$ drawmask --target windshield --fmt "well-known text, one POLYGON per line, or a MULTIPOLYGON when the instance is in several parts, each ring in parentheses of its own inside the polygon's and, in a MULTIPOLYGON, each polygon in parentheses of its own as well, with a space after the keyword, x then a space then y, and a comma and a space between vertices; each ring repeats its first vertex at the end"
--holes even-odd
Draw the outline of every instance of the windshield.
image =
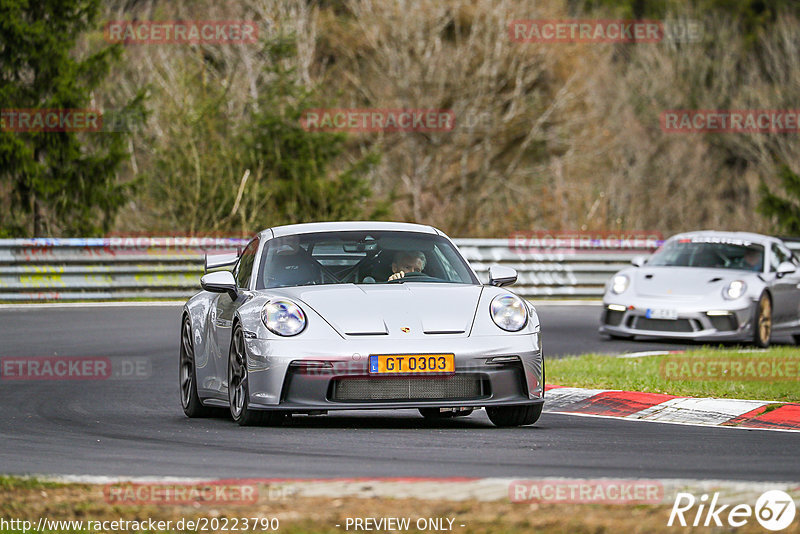
POLYGON ((697 237, 695 238, 682 238, 669 241, 651 257, 647 263, 648 266, 673 266, 732 269, 759 272, 763 272, 764 247, 745 240, 707 237, 697 237))
POLYGON ((466 284, 479 284, 465 261, 449 241, 438 235, 398 231, 362 232, 327 232, 294 235, 270 240, 264 248, 257 284, 258 289, 325 284, 367 284, 421 282, 444 282, 466 284))

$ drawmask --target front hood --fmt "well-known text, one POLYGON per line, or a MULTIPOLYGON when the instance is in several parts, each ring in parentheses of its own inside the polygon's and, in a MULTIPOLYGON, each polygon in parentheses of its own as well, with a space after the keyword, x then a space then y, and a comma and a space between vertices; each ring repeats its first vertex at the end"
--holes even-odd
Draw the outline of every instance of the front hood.
POLYGON ((637 296, 652 297, 703 298, 711 294, 720 296, 724 287, 731 281, 739 279, 745 280, 753 276, 753 273, 728 269, 701 268, 687 267, 650 267, 644 266, 625 273, 632 277, 632 285, 637 296))
POLYGON ((310 307, 343 336, 385 335, 407 339, 446 334, 464 336, 468 334, 475 314, 482 287, 477 285, 413 282, 395 284, 306 286, 271 290, 297 300, 299 304, 310 307))

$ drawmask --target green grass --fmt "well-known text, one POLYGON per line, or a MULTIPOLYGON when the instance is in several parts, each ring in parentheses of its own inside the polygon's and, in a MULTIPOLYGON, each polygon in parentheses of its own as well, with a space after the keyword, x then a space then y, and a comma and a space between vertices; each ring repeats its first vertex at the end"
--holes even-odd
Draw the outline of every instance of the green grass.
POLYGON ((680 354, 634 358, 618 358, 613 356, 590 354, 547 361, 547 383, 563 386, 609 389, 663 393, 684 396, 730 398, 800 402, 800 378, 795 373, 792 378, 785 377, 781 379, 763 378, 756 379, 725 376, 712 380, 679 379, 667 369, 686 369, 685 364, 691 365, 700 360, 702 365, 708 365, 709 360, 725 360, 737 363, 755 365, 765 360, 771 362, 777 360, 793 362, 794 369, 800 368, 800 349, 792 347, 778 347, 763 351, 741 353, 740 349, 704 348, 680 354))
POLYGON ((6 491, 22 489, 40 489, 57 488, 64 486, 61 483, 45 481, 30 477, 0 475, 0 491, 6 491))

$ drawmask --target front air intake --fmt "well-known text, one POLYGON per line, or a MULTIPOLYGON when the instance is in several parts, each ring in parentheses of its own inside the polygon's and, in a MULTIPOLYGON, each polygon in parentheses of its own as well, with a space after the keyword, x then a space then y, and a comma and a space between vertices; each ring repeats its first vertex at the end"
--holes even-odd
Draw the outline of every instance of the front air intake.
POLYGON ((442 400, 469 400, 482 398, 490 395, 489 381, 478 375, 455 375, 451 376, 429 377, 406 376, 402 377, 346 377, 333 380, 329 393, 329 400, 353 402, 388 401, 421 400, 433 401, 442 400))

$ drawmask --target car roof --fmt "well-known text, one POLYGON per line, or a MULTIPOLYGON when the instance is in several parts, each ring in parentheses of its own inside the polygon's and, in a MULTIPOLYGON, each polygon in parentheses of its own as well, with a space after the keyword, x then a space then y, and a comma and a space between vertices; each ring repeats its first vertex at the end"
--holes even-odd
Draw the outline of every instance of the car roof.
POLYGON ((772 242, 779 241, 777 238, 760 234, 749 232, 719 231, 707 230, 702 231, 695 231, 682 233, 674 235, 669 239, 678 238, 705 237, 712 237, 724 239, 735 239, 748 241, 764 245, 772 242))
POLYGON ((321 222, 297 224, 272 227, 261 232, 262 238, 280 237, 298 234, 321 232, 350 231, 403 231, 442 235, 442 233, 432 226, 409 223, 378 221, 344 221, 340 222, 321 222))

